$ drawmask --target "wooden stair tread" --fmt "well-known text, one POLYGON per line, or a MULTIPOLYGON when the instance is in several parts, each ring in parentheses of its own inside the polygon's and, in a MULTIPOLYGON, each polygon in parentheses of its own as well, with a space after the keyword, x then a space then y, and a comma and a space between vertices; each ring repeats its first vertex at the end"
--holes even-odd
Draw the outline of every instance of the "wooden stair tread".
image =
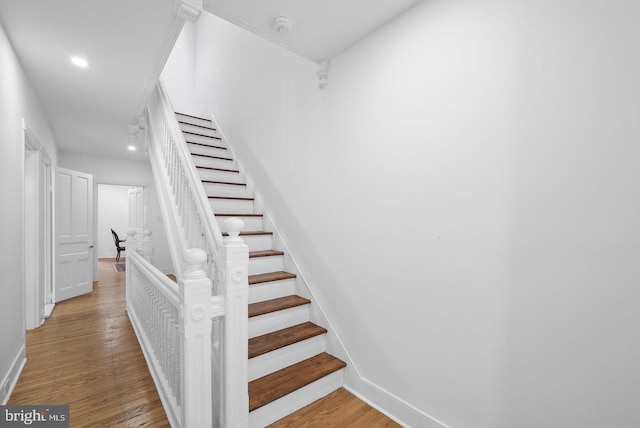
POLYGON ((271 272, 262 274, 250 275, 248 277, 248 281, 249 285, 253 285, 261 283, 269 282, 288 279, 296 278, 296 275, 292 273, 283 271, 278 271, 276 272, 271 272))
POLYGON ((253 411, 305 386, 346 366, 344 362, 326 353, 322 353, 313 357, 253 381, 249 383, 249 411, 253 411))
POLYGON ((220 140, 221 142, 221 138, 220 137, 212 136, 201 134, 196 133, 188 131, 183 131, 182 130, 183 134, 193 135, 201 137, 210 138, 216 140, 220 140))
POLYGON ((299 306, 310 304, 310 300, 296 295, 292 295, 279 298, 253 303, 248 305, 248 314, 249 318, 299 306))
POLYGON ((241 197, 225 196, 221 196, 215 195, 213 196, 208 196, 209 199, 223 199, 236 200, 240 200, 253 201, 254 199, 255 198, 247 197, 241 197))
POLYGON ((263 217, 263 214, 249 213, 215 213, 215 216, 224 217, 263 217))
MULTIPOLYGON (((266 231, 243 231, 241 232, 240 232, 239 236, 246 236, 265 235, 272 235, 273 233, 274 232, 266 231)), ((224 236, 228 236, 228 232, 222 232, 223 237, 224 236)))
MULTIPOLYGON (((178 123, 197 127, 210 130, 216 131, 216 128, 215 128, 208 126, 200 125, 187 122, 178 120, 178 123)), ((201 117, 200 119, 202 119, 201 117)), ((204 120, 206 120, 205 118, 204 120)))
POLYGON ((239 170, 220 168, 214 167, 200 166, 196 165, 196 168, 199 169, 213 170, 227 172, 239 173, 240 172, 239 170))
POLYGON ((227 150, 227 148, 226 147, 218 146, 210 144, 195 142, 190 141, 186 141, 187 144, 197 145, 201 146, 223 150, 227 150))
POLYGON ((307 322, 256 337, 249 340, 248 349, 248 358, 253 358, 267 353, 305 340, 317 336, 327 333, 326 329, 311 322, 307 322))
POLYGON ((192 156, 195 156, 209 158, 220 160, 229 161, 233 161, 233 159, 219 156, 209 155, 195 153, 191 153, 192 156))
POLYGON ((200 180, 204 183, 217 184, 229 185, 246 186, 246 183, 227 182, 223 181, 207 180, 200 180))
POLYGON ((211 121, 210 119, 197 116, 196 116, 189 114, 182 113, 178 112, 175 112, 175 113, 180 115, 189 117, 202 120, 209 121, 209 122, 211 121))
POLYGON ((270 256, 280 256, 284 255, 284 251, 272 250, 264 250, 260 251, 250 251, 249 254, 249 258, 269 257, 270 256))

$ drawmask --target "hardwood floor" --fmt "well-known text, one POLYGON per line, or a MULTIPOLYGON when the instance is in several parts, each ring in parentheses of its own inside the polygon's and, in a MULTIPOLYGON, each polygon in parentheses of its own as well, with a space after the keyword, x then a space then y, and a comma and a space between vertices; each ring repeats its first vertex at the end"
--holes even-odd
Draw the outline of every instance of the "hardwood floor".
MULTIPOLYGON (((52 315, 42 327, 27 332, 26 336, 28 361, 8 404, 70 404, 70 427, 165 427, 169 425, 143 356, 125 310, 125 272, 117 272, 114 267, 115 260, 99 260, 99 282, 94 284, 94 291, 90 294, 58 303, 52 315)), ((342 388, 328 396, 271 425, 276 428, 291 427, 361 427, 372 428, 400 427, 395 423, 342 388)))
POLYGON ((378 411, 365 403, 344 389, 341 388, 331 394, 272 424, 268 428, 342 428, 347 427, 378 428, 393 428, 401 426, 378 411))
POLYGON ((42 327, 27 332, 27 363, 8 404, 70 404, 70 427, 169 427, 168 422, 136 338, 126 314, 124 292, 125 272, 115 272, 114 260, 100 260, 99 265, 99 282, 94 284, 93 293, 58 303, 52 315, 42 327))

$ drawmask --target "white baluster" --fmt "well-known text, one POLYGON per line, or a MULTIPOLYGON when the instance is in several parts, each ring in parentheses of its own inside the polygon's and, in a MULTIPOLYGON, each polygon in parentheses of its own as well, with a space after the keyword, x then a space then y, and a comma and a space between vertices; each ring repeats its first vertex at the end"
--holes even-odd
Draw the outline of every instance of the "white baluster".
MULTIPOLYGON (((205 274, 206 253, 200 249, 193 248, 186 251, 184 261, 187 267, 184 279, 179 280, 180 290, 182 321, 182 344, 183 348, 181 370, 183 390, 182 411, 183 416, 182 427, 189 428, 212 427, 211 392, 211 320, 210 316, 211 306, 211 283, 205 274)), ((247 341, 245 339, 244 346, 246 354, 247 341)))

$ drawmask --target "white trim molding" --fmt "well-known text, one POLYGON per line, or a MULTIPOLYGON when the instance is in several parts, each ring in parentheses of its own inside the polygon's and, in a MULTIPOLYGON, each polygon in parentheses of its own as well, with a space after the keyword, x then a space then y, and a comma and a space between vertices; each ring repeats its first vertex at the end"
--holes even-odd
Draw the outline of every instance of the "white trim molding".
POLYGON ((395 421, 405 427, 438 428, 451 428, 436 418, 420 410, 381 387, 361 376, 357 368, 354 371, 356 376, 350 377, 345 375, 345 383, 344 388, 371 406, 395 421))
POLYGON ((27 125, 26 121, 23 117, 22 121, 22 125, 24 134, 24 145, 30 150, 35 151, 39 151, 42 146, 38 138, 27 125))
POLYGON ((203 9, 203 0, 174 0, 173 12, 174 16, 171 22, 161 49, 153 69, 147 81, 145 89, 140 99, 134 115, 131 120, 130 125, 139 127, 140 121, 144 119, 143 114, 150 96, 158 82, 162 71, 177 40, 183 28, 186 21, 195 22, 199 17, 203 9))
POLYGON ((328 84, 328 77, 330 65, 329 61, 325 59, 318 64, 317 70, 317 74, 319 81, 319 87, 320 89, 324 89, 328 84))
POLYGON ((193 22, 197 21, 203 9, 203 0, 176 0, 174 6, 175 13, 180 17, 185 20, 193 22))
POLYGON ((20 349, 10 367, 9 370, 2 379, 0 386, 0 402, 2 405, 6 405, 15 387, 25 365, 27 360, 26 357, 26 349, 24 343, 20 348, 20 349))

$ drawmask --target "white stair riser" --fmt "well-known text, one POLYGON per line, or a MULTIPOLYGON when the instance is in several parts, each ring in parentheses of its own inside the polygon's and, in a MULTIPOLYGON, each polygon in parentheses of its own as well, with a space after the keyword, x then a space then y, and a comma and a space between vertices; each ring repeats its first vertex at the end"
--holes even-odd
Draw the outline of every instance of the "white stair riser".
POLYGON ((257 251, 270 250, 272 247, 272 235, 245 235, 241 237, 247 245, 249 247, 249 251, 257 251))
POLYGON ((217 147, 208 147, 200 145, 194 144, 188 144, 189 151, 193 154, 199 154, 224 157, 230 158, 231 154, 228 150, 218 147, 224 147, 220 142, 216 142, 215 145, 217 147))
POLYGON ((249 318, 248 323, 248 337, 252 338, 309 321, 309 305, 303 305, 292 308, 282 310, 259 316, 249 318))
POLYGON ((220 139, 216 138, 209 137, 201 135, 195 135, 196 133, 185 133, 184 136, 185 140, 190 142, 201 143, 214 146, 224 146, 220 139))
MULTIPOLYGON (((244 216, 235 216, 235 218, 238 218, 243 221, 245 225, 244 230, 256 231, 257 230, 263 230, 263 226, 262 217, 244 216)), ((232 217, 227 216, 215 216, 221 231, 227 232, 227 227, 224 222, 226 220, 232 217)), ((218 214, 225 214, 227 213, 236 214, 238 213, 224 212, 219 211, 213 213, 218 214)))
POLYGON ((210 198, 209 201, 214 213, 238 213, 240 214, 245 213, 249 214, 254 212, 254 205, 252 200, 223 199, 216 199, 210 198))
POLYGON ((317 336, 301 341, 256 357, 249 359, 248 370, 249 382, 314 356, 325 351, 325 335, 322 334, 317 336))
POLYGON ((284 270, 283 267, 283 256, 269 256, 267 257, 260 257, 250 258, 249 261, 248 274, 253 275, 266 273, 280 271, 284 270))
POLYGON ((295 278, 290 279, 254 284, 249 286, 249 294, 248 299, 249 303, 254 303, 266 300, 269 300, 277 298, 284 297, 295 294, 295 278))
POLYGON ((202 126, 212 127, 212 123, 210 120, 202 118, 196 118, 178 113, 176 113, 177 120, 180 121, 202 126))
POLYGON ((248 190, 246 185, 237 185, 227 184, 209 183, 203 182, 205 193, 209 196, 222 196, 245 197, 251 197, 253 196, 248 190))
POLYGON ((197 168, 198 174, 201 180, 206 180, 228 182, 241 183, 243 182, 243 178, 241 174, 237 172, 222 171, 209 169, 197 168))
POLYGON ((184 131, 202 135, 216 137, 217 135, 216 130, 209 127, 203 127, 190 124, 180 123, 180 127, 182 131, 184 131))
POLYGON ((217 168, 230 169, 237 169, 235 163, 231 160, 220 159, 200 156, 195 155, 197 156, 193 156, 193 161, 196 166, 200 166, 217 168))
POLYGON ((255 410, 249 414, 249 428, 262 428, 275 422, 280 419, 325 396, 338 389, 343 385, 344 377, 343 368, 308 385, 269 404, 255 410))

